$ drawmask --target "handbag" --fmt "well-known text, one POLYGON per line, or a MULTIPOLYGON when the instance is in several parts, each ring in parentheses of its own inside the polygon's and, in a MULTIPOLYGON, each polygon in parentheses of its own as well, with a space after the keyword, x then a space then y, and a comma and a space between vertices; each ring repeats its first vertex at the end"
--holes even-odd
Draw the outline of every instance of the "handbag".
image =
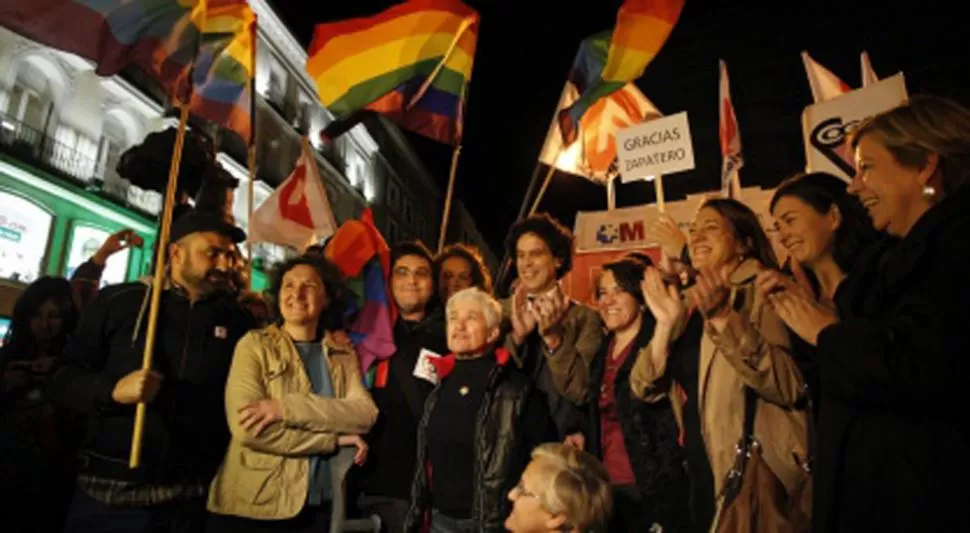
POLYGON ((804 483, 789 496, 783 484, 762 457, 762 446, 754 435, 754 424, 757 396, 751 388, 745 386, 745 415, 742 435, 736 447, 736 455, 734 464, 727 474, 722 491, 722 502, 715 529, 716 533, 801 533, 810 531, 811 482, 808 474, 804 483), (802 511, 807 498, 808 511, 802 511))

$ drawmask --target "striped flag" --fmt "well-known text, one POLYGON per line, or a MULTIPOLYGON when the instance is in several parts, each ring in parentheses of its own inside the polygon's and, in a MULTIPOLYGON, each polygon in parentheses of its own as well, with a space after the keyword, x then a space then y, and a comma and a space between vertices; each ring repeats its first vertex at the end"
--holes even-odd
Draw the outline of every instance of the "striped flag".
POLYGON ((879 81, 879 79, 872 67, 868 53, 863 51, 860 57, 861 70, 862 86, 865 87, 879 81))
POLYGON ((812 59, 807 52, 803 51, 801 54, 811 89, 813 98, 816 103, 835 98, 852 90, 850 86, 844 82, 833 73, 812 59))
POLYGON ((581 95, 574 104, 559 112, 559 124, 565 145, 573 144, 577 137, 577 127, 582 117, 596 101, 618 90, 641 76, 645 69, 660 51, 676 24, 684 5, 684 0, 625 0, 618 12, 616 24, 608 43, 602 43, 600 35, 584 40, 570 74, 570 80, 581 89, 581 95))
MULTIPOLYGON (((617 174, 617 151, 615 137, 618 130, 641 123, 648 117, 662 115, 633 83, 628 83, 620 89, 596 101, 583 116, 579 123, 578 139, 582 142, 576 142, 564 147, 558 120, 552 122, 539 158, 542 163, 555 167, 561 171, 584 177, 593 181, 605 183, 617 174)), ((557 110, 567 109, 575 103, 582 90, 575 82, 584 82, 581 76, 574 80, 568 80, 563 90, 557 110)), ((600 41, 598 46, 587 45, 585 40, 578 54, 601 52, 601 57, 604 61, 611 34, 607 32, 594 38, 600 41)), ((576 64, 589 62, 593 59, 583 60, 577 56, 576 64)))
POLYGON ((6 0, 0 3, 0 24, 35 41, 81 56, 95 62, 95 73, 104 76, 115 75, 130 65, 136 65, 160 82, 169 93, 181 100, 189 96, 190 111, 201 117, 224 125, 248 139, 250 135, 250 107, 254 41, 254 15, 245 0, 6 0))
POLYGON ((728 197, 739 198, 741 188, 740 184, 739 171, 744 162, 741 149, 740 133, 737 119, 731 97, 729 76, 725 62, 721 60, 719 64, 719 135, 722 158, 722 193, 728 197))
POLYGON ((326 245, 325 255, 341 270, 356 298, 349 313, 355 316, 349 334, 356 347, 362 372, 367 374, 368 385, 383 387, 386 383, 388 371, 388 359, 396 352, 393 329, 399 313, 388 287, 390 272, 390 249, 375 226, 370 208, 366 208, 360 220, 349 220, 341 226, 326 245), (379 363, 375 371, 374 362, 379 363))
POLYGON ((408 129, 443 143, 456 144, 461 142, 464 100, 471 75, 478 34, 478 13, 458 0, 411 0, 371 17, 317 25, 309 52, 306 70, 315 81, 321 102, 342 121, 359 121, 364 110, 383 114, 408 129))
POLYGON ((189 104, 191 113, 221 125, 240 135, 248 145, 252 140, 253 94, 257 32, 256 17, 246 0, 209 0, 202 40, 193 73, 193 88, 189 104))

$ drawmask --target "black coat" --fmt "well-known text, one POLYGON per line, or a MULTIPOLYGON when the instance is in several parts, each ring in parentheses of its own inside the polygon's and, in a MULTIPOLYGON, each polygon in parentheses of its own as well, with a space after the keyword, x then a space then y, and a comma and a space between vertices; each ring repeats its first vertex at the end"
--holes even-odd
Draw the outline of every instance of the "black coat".
POLYGON ((902 241, 888 240, 871 251, 867 261, 848 276, 835 295, 841 322, 824 330, 818 338, 817 361, 821 379, 814 521, 816 531, 952 531, 965 521, 967 466, 970 443, 964 405, 970 384, 970 283, 965 276, 970 262, 970 197, 964 193, 949 198, 925 213, 902 241))
MULTIPOLYGON (((646 514, 644 521, 647 528, 653 523, 660 523, 665 531, 681 531, 687 509, 687 479, 683 464, 684 458, 683 449, 678 442, 679 428, 669 400, 652 403, 642 402, 632 394, 629 379, 638 352, 650 343, 655 324, 651 316, 645 313, 641 328, 624 363, 618 370, 614 384, 615 400, 626 448, 646 514)), ((587 450, 601 460, 603 456, 600 421, 599 392, 602 388, 609 348, 615 337, 612 333, 605 338, 593 362, 590 375, 591 398, 587 410, 585 434, 587 450)))
MULTIPOLYGON (((474 496, 472 516, 476 533, 505 532, 504 523, 512 509, 507 494, 518 484, 521 475, 530 460, 532 450, 540 444, 555 439, 556 431, 544 398, 535 388, 528 378, 515 370, 507 352, 498 349, 495 354, 498 363, 490 375, 484 398, 477 414, 474 457, 479 458, 475 468, 474 496)), ((430 484, 435 482, 426 467, 416 470, 412 486, 412 501, 406 523, 405 532, 420 532, 427 522, 427 515, 433 505, 430 499, 430 484)), ((418 430, 417 464, 427 466, 428 424, 438 398, 440 382, 428 398, 418 430)), ((440 381, 448 379, 444 373, 440 381)))

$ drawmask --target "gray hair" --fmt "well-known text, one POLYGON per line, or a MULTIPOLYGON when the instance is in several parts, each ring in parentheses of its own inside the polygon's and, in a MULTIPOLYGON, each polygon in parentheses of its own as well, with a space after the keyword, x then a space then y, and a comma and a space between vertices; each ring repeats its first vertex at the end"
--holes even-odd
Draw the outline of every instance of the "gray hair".
POLYGON ((487 326, 490 329, 499 327, 501 323, 503 315, 501 306, 497 300, 488 293, 476 287, 470 287, 457 292, 450 297, 446 305, 446 317, 452 311, 454 304, 458 301, 471 300, 477 303, 481 308, 485 317, 487 326))

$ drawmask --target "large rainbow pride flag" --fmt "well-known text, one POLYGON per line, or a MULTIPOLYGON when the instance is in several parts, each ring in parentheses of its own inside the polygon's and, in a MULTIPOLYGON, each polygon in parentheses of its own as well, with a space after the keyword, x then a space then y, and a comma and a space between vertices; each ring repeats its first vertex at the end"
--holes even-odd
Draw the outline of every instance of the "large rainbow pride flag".
POLYGON ((685 0, 625 0, 618 12, 616 24, 608 40, 603 37, 610 34, 598 34, 583 41, 570 73, 570 80, 581 92, 579 99, 570 107, 559 112, 559 123, 565 145, 569 145, 576 140, 578 125, 583 116, 596 101, 618 90, 641 76, 648 65, 656 56, 668 38, 680 16, 685 0))
POLYGON ((31 39, 94 61, 98 75, 108 76, 117 74, 130 65, 136 65, 160 82, 166 90, 183 100, 188 94, 195 94, 191 109, 201 117, 221 123, 249 139, 249 104, 243 94, 251 84, 253 70, 250 49, 254 49, 251 27, 255 20, 246 0, 12 0, 0 2, 0 24, 31 39))
POLYGON ((315 80, 321 102, 341 120, 350 120, 360 111, 367 110, 383 114, 407 129, 444 143, 455 144, 461 139, 466 86, 470 80, 477 41, 478 13, 458 0, 410 0, 371 17, 355 19, 317 25, 309 53, 307 72, 315 80))

